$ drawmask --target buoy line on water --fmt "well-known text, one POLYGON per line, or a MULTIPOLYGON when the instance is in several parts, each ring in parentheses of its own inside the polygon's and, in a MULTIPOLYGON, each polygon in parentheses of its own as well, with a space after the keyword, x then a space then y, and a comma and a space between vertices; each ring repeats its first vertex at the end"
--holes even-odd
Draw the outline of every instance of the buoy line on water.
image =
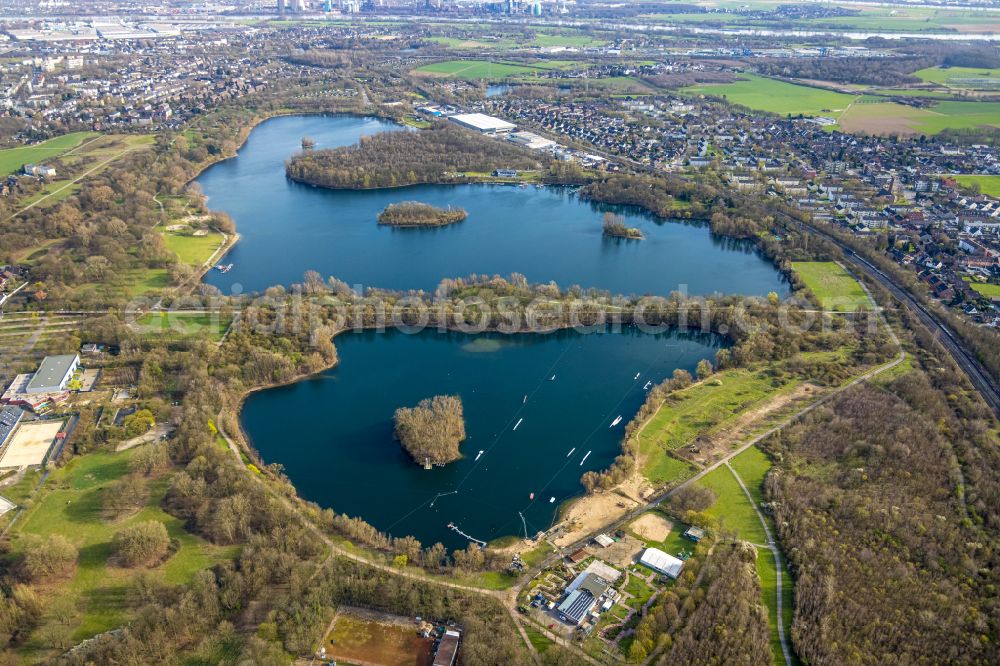
MULTIPOLYGON (((387 527, 386 532, 390 532, 398 524, 429 504, 432 505, 437 499, 445 494, 457 494, 465 484, 469 477, 478 467, 480 463, 478 459, 490 453, 500 440, 508 431, 511 425, 523 410, 527 400, 525 399, 520 407, 511 417, 495 437, 492 443, 486 448, 484 453, 478 456, 472 467, 459 482, 453 490, 447 493, 440 493, 416 506, 387 527)), ((567 345, 539 381, 534 390, 527 394, 529 398, 535 395, 546 381, 546 377, 556 368, 571 347, 567 345)))
MULTIPOLYGON (((633 388, 631 387, 624 391, 616 404, 600 420, 598 424, 582 442, 579 446, 586 444, 603 426, 606 421, 621 405, 633 388)), ((577 447, 574 447, 567 456, 566 460, 554 474, 549 479, 539 492, 540 495, 544 495, 544 492, 558 476, 562 473, 572 460, 571 456, 577 447)), ((640 375, 649 372, 653 366, 657 364, 668 349, 680 346, 666 343, 663 350, 649 363, 644 372, 637 373, 640 375)), ((521 509, 521 512, 527 512, 535 502, 533 497, 525 507, 521 509)), ((580 463, 580 467, 591 453, 589 450, 580 463)), ((636 378, 632 380, 633 385, 636 380, 636 378)), ((677 356, 679 361, 680 355, 677 356)), ((509 524, 512 520, 504 525, 509 524)))

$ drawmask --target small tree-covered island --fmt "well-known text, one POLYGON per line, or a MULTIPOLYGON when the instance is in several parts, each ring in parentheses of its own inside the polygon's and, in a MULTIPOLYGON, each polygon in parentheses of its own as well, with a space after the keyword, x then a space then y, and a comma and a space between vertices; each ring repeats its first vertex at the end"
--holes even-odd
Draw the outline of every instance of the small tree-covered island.
POLYGON ((459 396, 440 395, 422 400, 415 408, 400 407, 394 414, 395 428, 395 435, 405 449, 417 463, 424 465, 428 464, 443 465, 457 460, 461 457, 459 446, 466 436, 462 402, 459 396))
POLYGON ((421 202, 413 201, 406 201, 389 205, 380 212, 377 219, 380 225, 399 227, 436 227, 445 226, 463 221, 467 218, 468 214, 463 208, 442 208, 421 202))
POLYGON ((645 238, 642 233, 637 227, 629 227, 625 224, 623 216, 612 213, 605 213, 603 221, 603 234, 608 237, 621 238, 632 240, 641 240, 645 238))

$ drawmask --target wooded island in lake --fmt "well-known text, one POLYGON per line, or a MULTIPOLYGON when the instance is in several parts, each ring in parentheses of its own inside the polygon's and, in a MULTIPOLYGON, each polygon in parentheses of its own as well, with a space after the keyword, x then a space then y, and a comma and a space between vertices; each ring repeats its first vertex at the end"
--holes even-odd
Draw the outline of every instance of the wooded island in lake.
POLYGON ((442 465, 460 459, 459 445, 466 437, 462 402, 460 397, 451 395, 440 395, 422 400, 415 408, 398 408, 394 416, 396 437, 417 463, 442 465))
POLYGON ((439 227, 463 221, 467 218, 468 214, 464 209, 451 207, 443 208, 416 201, 406 201, 388 205, 378 216, 378 224, 383 225, 401 227, 439 227))

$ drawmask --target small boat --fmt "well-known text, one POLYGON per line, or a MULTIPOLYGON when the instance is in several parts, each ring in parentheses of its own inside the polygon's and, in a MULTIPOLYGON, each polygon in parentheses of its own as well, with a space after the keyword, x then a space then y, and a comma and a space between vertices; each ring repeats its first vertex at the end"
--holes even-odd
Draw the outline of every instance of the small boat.
POLYGON ((617 425, 621 422, 623 417, 619 415, 619 416, 615 418, 609 427, 613 427, 617 425))
POLYGON ((227 273, 235 266, 231 263, 226 265, 218 264, 214 267, 222 273, 227 273))
POLYGON ((634 378, 634 379, 638 379, 641 373, 636 373, 635 377, 634 378))
POLYGON ((575 451, 575 447, 573 447, 567 455, 566 457, 570 457, 575 451))
POLYGON ((652 383, 651 381, 647 381, 643 388, 645 390, 649 390, 650 387, 652 383))
POLYGON ((523 418, 522 418, 518 420, 513 429, 515 431, 516 431, 523 421, 523 418))
POLYGON ((588 451, 585 455, 581 461, 580 466, 582 466, 591 453, 593 451, 588 451))
POLYGON ((526 403, 527 399, 527 394, 525 394, 523 400, 523 404, 526 403))
POLYGON ((534 500, 535 495, 534 492, 531 492, 529 495, 529 500, 534 500))
POLYGON ((557 375, 553 374, 550 379, 549 381, 555 381, 557 375))
POLYGON ((483 454, 485 452, 482 450, 480 450, 477 455, 475 459, 475 461, 478 461, 483 454))
POLYGON ((553 496, 551 497, 550 498, 549 503, 554 503, 555 499, 555 497, 553 496))

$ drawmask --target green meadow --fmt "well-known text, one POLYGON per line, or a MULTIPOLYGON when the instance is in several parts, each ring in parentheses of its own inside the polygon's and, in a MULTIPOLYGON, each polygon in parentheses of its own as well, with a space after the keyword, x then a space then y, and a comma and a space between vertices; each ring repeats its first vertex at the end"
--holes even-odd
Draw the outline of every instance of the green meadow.
POLYGON ((858 308, 869 308, 871 303, 867 295, 857 280, 840 265, 835 262, 792 262, 792 267, 808 288, 819 301, 823 309, 839 311, 847 310, 852 311, 858 308))
POLYGON ((851 95, 786 82, 750 74, 742 74, 740 80, 731 83, 698 85, 682 88, 681 92, 691 95, 700 95, 723 97, 729 102, 757 110, 783 115, 801 115, 837 117, 855 98, 851 95))
POLYGON ((171 472, 145 480, 148 495, 136 513, 117 520, 107 520, 102 511, 102 494, 105 486, 128 474, 128 460, 139 448, 120 453, 96 452, 70 461, 67 465, 53 470, 21 520, 16 523, 11 546, 14 553, 19 552, 24 535, 32 534, 44 537, 57 533, 68 537, 79 550, 77 567, 68 584, 58 588, 60 597, 47 599, 47 605, 57 604, 62 607, 57 618, 45 613, 40 629, 28 639, 23 649, 33 652, 44 649, 41 639, 35 638, 57 624, 67 629, 70 639, 76 642, 121 625, 135 616, 138 610, 129 603, 128 590, 133 581, 143 572, 149 572, 167 584, 175 585, 189 582, 196 573, 234 555, 236 551, 231 547, 216 546, 184 530, 182 521, 166 513, 160 505, 169 485, 171 472), (151 569, 119 567, 113 562, 111 540, 115 533, 126 526, 149 520, 161 521, 180 548, 166 560, 151 569))
POLYGON ((25 163, 43 163, 47 160, 57 157, 68 151, 77 147, 86 140, 98 136, 96 132, 75 132, 47 140, 38 144, 0 150, 0 175, 5 175, 17 172, 25 163))
POLYGON ((953 178, 960 184, 967 187, 978 183, 980 193, 993 197, 1000 197, 1000 176, 994 175, 948 175, 953 178))

